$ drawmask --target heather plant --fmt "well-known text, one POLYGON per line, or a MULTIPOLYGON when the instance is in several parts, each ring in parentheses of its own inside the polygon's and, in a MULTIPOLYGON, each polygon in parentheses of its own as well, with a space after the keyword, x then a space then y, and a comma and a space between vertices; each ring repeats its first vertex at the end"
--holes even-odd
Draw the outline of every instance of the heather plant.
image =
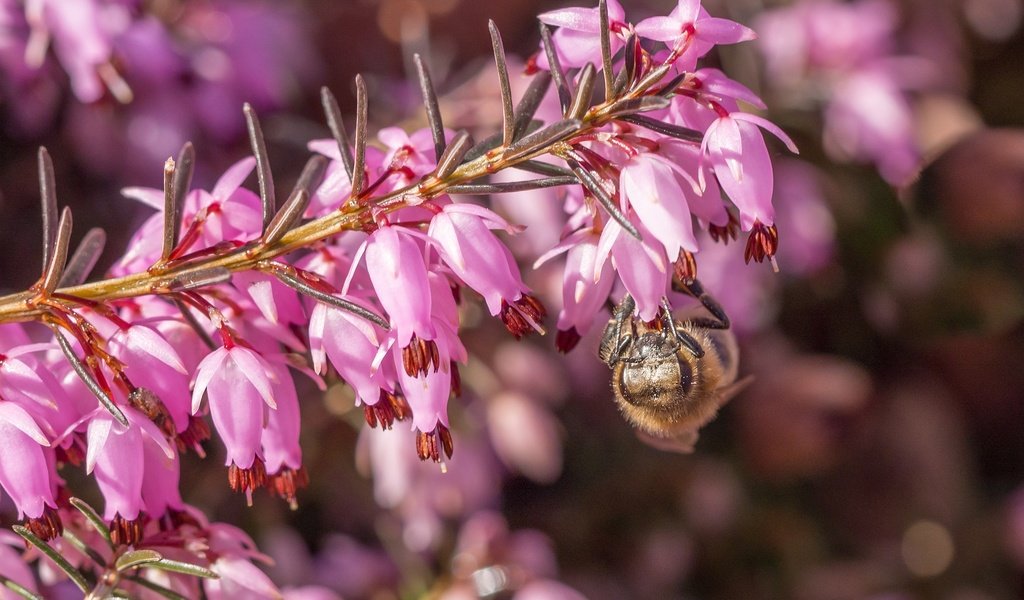
MULTIPOLYGON (((545 332, 548 310, 525 282, 505 237, 523 230, 479 202, 476 197, 559 187, 561 241, 537 260, 566 254, 555 345, 569 353, 625 291, 636 300, 635 317, 647 321, 689 301, 672 284, 696 278, 703 269, 702 249, 746 235, 742 247, 726 248, 749 261, 774 263, 779 241, 773 197, 775 177, 765 130, 796 152, 785 132, 741 106, 764 107, 757 95, 701 60, 716 46, 752 40, 753 30, 709 14, 697 0, 680 0, 669 15, 631 23, 616 0, 590 8, 568 8, 541 14, 541 46, 526 68, 533 78, 515 103, 501 35, 492 22, 490 30, 501 100, 502 129, 483 140, 445 128, 428 65, 417 56, 416 65, 429 128, 410 133, 394 127, 368 132, 369 98, 364 80, 357 76, 355 126, 349 131, 333 94, 324 88, 321 100, 333 138, 310 141, 311 159, 282 203, 256 110, 246 103, 243 112, 253 153, 227 169, 209 190, 192 189, 196 153, 190 143, 163 165, 163 189, 127 187, 123 195, 155 210, 105 276, 88 281, 106 236, 93 229, 71 253, 72 214, 58 208, 54 170, 45 148, 37 154, 43 217, 43 273, 28 290, 0 298, 1 484, 23 521, 13 529, 30 544, 48 582, 66 577, 87 596, 197 597, 276 597, 280 592, 254 564, 264 558, 245 532, 210 520, 183 499, 178 483, 181 454, 204 455, 204 443, 214 434, 224 449, 228 485, 252 502, 261 488, 295 506, 308 482, 299 441, 301 410, 296 377, 324 387, 324 377, 338 377, 350 386, 363 413, 378 497, 401 503, 387 481, 408 459, 436 462, 443 472, 462 441, 449 416, 449 403, 461 396, 460 368, 470 360, 460 330, 464 305, 477 302, 515 338, 545 332), (101 511, 81 501, 62 477, 77 468, 92 476, 105 501, 101 511), (558 104, 558 118, 546 123, 534 118, 547 97, 558 104), (242 186, 255 169, 258 192, 242 186)), ((39 586, 18 559, 5 553, 1 573, 9 590, 32 599, 39 586)), ((562 585, 548 580, 553 569, 537 567, 536 579, 522 586, 539 598, 562 585)), ((97 93, 97 79, 70 69, 77 94, 97 93)), ((111 91, 120 89, 102 56, 91 63, 111 91)), ((514 548, 504 524, 491 525, 496 546, 514 548)), ((67 8, 42 2, 51 17, 67 8)))

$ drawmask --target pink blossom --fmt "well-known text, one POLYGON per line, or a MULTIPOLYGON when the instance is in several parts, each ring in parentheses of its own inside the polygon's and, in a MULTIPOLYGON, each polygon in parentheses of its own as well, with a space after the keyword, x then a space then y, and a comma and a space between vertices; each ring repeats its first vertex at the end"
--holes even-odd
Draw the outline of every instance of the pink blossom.
POLYGON ((412 237, 401 232, 399 227, 381 227, 368 238, 365 249, 367 268, 379 301, 390 318, 392 334, 400 347, 408 346, 414 335, 422 340, 431 340, 436 336, 430 320, 431 307, 426 265, 420 247, 412 237))
POLYGON ((272 367, 257 352, 239 345, 219 348, 208 355, 197 368, 192 396, 192 411, 197 412, 205 392, 208 396, 211 415, 215 426, 227 449, 226 465, 234 465, 242 469, 249 469, 253 464, 259 450, 261 434, 264 422, 264 404, 275 410, 277 406, 271 388, 272 367))
MULTIPOLYGON (((553 42, 563 68, 579 68, 589 62, 601 65, 600 43, 600 24, 598 8, 572 7, 546 12, 537 16, 542 23, 558 28, 553 35, 553 42)), ((614 54, 623 44, 622 38, 613 34, 626 28, 625 12, 618 0, 608 0, 609 27, 611 31, 612 53, 614 54)), ((549 68, 544 52, 538 56, 538 66, 545 69, 549 68)))
MULTIPOLYGON (((318 304, 313 310, 309 325, 309 336, 314 370, 325 373, 327 357, 340 376, 356 393, 357 402, 372 405, 378 401, 381 389, 390 387, 381 370, 373 370, 373 363, 383 337, 378 328, 364 318, 345 311, 318 304)), ((348 299, 357 304, 363 304, 356 300, 348 299)))
POLYGON ((756 221, 768 226, 774 223, 774 209, 772 205, 772 194, 774 182, 771 160, 759 127, 771 132, 784 142, 793 154, 798 152, 791 139, 779 128, 765 119, 745 113, 731 113, 720 116, 706 131, 702 144, 702 152, 706 151, 720 185, 739 210, 741 226, 746 230, 751 229, 756 221))
MULTIPOLYGON (((637 313, 642 320, 649 321, 655 319, 660 312, 662 299, 667 292, 672 269, 671 264, 661 247, 653 247, 625 233, 617 222, 611 221, 606 224, 599 241, 596 260, 602 267, 610 254, 614 266, 626 289, 636 299, 637 313)), ((649 239, 653 235, 644 228, 642 223, 634 223, 644 239, 649 239)))
POLYGON ((286 469, 297 470, 302 467, 302 452, 299 442, 300 423, 299 404, 294 382, 287 368, 282 365, 273 365, 272 389, 276 403, 276 410, 269 411, 265 428, 262 433, 261 444, 267 472, 272 475, 286 469))
POLYGON ((129 420, 130 426, 126 428, 121 425, 105 410, 99 409, 89 422, 88 431, 88 449, 86 461, 87 472, 93 473, 106 501, 105 516, 109 521, 119 518, 131 521, 136 520, 144 507, 142 495, 143 480, 145 471, 144 444, 151 443, 157 445, 168 460, 173 460, 174 452, 167 442, 162 432, 145 416, 129 407, 121 406, 121 410, 129 420))
POLYGON ((174 348, 152 326, 141 324, 134 324, 117 331, 109 338, 111 350, 125 365, 125 373, 135 386, 152 391, 168 411, 178 432, 187 429, 190 414, 189 405, 188 373, 174 348))
POLYGON ((528 290, 521 278, 518 267, 508 248, 489 230, 502 229, 511 232, 515 229, 495 213, 485 208, 470 204, 448 204, 431 221, 428 233, 444 251, 443 258, 458 278, 483 296, 492 316, 499 315, 503 303, 514 303, 528 290))
POLYGON ((562 252, 567 252, 562 285, 562 308, 559 313, 557 324, 559 334, 555 345, 563 352, 567 352, 573 348, 582 336, 590 330, 596 317, 608 298, 615 281, 610 264, 606 261, 598 262, 598 244, 601 237, 590 228, 585 228, 571 235, 550 251, 540 257, 534 265, 535 268, 562 252))
POLYGON ((676 257, 682 249, 692 253, 698 250, 692 227, 692 220, 688 197, 701 195, 692 177, 678 165, 664 157, 652 152, 639 152, 628 160, 622 168, 619 187, 621 193, 636 213, 639 219, 663 246, 668 257, 676 257))
POLYGON ((53 482, 56 475, 43 450, 50 446, 50 442, 34 419, 19 405, 10 401, 0 401, 0 445, 3 449, 3 458, 0 462, 0 485, 13 501, 21 518, 35 519, 42 517, 46 507, 56 508, 53 482))
POLYGON ((677 5, 667 17, 652 17, 636 24, 636 33, 642 37, 669 44, 680 52, 679 68, 687 71, 692 70, 698 59, 709 52, 717 44, 733 44, 754 39, 758 37, 752 30, 728 19, 711 17, 701 5, 700 0, 679 0, 677 5))

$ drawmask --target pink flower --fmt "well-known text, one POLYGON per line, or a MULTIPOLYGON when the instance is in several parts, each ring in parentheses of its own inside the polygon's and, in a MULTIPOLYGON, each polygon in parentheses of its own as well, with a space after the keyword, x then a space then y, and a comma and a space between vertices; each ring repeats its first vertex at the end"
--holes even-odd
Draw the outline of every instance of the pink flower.
POLYGON ((544 315, 543 307, 533 297, 523 294, 529 290, 523 282, 517 265, 510 251, 489 229, 500 229, 512 232, 514 228, 492 211, 473 204, 448 204, 432 218, 428 232, 444 252, 441 257, 458 278, 483 296, 492 316, 501 315, 509 331, 518 338, 527 333, 531 327, 540 330, 540 321, 544 315))
POLYGON ((772 196, 774 181, 771 161, 759 127, 768 130, 785 143, 791 152, 798 153, 795 145, 783 131, 771 122, 751 114, 736 112, 722 115, 707 128, 702 143, 702 152, 706 152, 721 186, 739 210, 741 225, 745 231, 751 229, 757 221, 770 227, 774 222, 774 209, 772 205, 772 196))
MULTIPOLYGON (((559 28, 553 35, 553 42, 563 68, 579 68, 590 62, 600 67, 601 63, 600 44, 600 21, 598 8, 571 7, 542 13, 537 17, 542 23, 559 28)), ((627 28, 624 11, 618 0, 608 0, 609 25, 612 45, 611 50, 613 54, 623 45, 622 38, 614 34, 627 28)), ((546 56, 543 52, 538 57, 538 67, 549 69, 546 56)))
POLYGON ((663 246, 667 256, 675 258, 681 250, 695 252, 699 249, 693 232, 691 211, 688 202, 688 197, 699 196, 700 192, 692 176, 668 158, 652 152, 639 152, 628 160, 621 170, 619 189, 644 225, 663 246))
POLYGON ((0 401, 0 445, 3 449, 3 458, 0 462, 0 484, 15 504, 20 518, 40 519, 47 508, 55 509, 54 484, 56 474, 43 449, 50 447, 50 442, 37 423, 24 408, 11 401, 0 401))
POLYGON ((136 543, 140 538, 142 528, 131 523, 137 521, 144 506, 142 492, 146 464, 144 452, 144 444, 156 444, 168 460, 173 460, 175 454, 163 434, 152 421, 131 407, 121 406, 122 411, 131 424, 126 428, 121 425, 105 410, 98 408, 88 425, 86 467, 87 473, 93 473, 105 500, 105 518, 111 521, 112 534, 118 538, 120 543, 136 543))
POLYGON ((215 427, 227 448, 226 465, 232 465, 245 471, 253 466, 259 451, 264 419, 264 403, 272 409, 277 407, 272 390, 272 368, 260 354, 243 346, 233 345, 219 348, 208 355, 197 368, 192 398, 192 413, 198 412, 204 393, 208 394, 210 411, 215 427))
MULTIPOLYGON (((308 149, 323 155, 331 159, 320 186, 313 193, 305 217, 311 217, 321 216, 340 207, 343 202, 350 196, 352 183, 341 161, 341 155, 337 142, 333 139, 321 139, 310 141, 307 145, 308 149)), ((380 171, 384 161, 384 152, 373 146, 367 146, 365 157, 365 174, 373 176, 380 171)))
MULTIPOLYGON (((356 393, 357 403, 373 405, 377 403, 382 388, 390 388, 383 376, 383 371, 373 369, 373 363, 383 337, 378 328, 364 318, 345 311, 319 304, 314 307, 310 320, 309 329, 310 347, 314 369, 320 373, 325 373, 327 357, 340 376, 356 393)), ((352 302, 362 305, 359 301, 349 298, 352 302)))
POLYGON ((569 352, 591 328, 595 318, 603 308, 616 280, 607 261, 598 262, 598 243, 601 237, 590 228, 586 228, 573 233, 557 246, 540 257, 534 265, 534 269, 563 251, 567 253, 562 286, 562 308, 559 313, 557 325, 559 332, 556 338, 556 347, 563 352, 569 352))
POLYGON ((275 493, 295 506, 297 489, 306 485, 306 476, 302 463, 302 451, 299 444, 300 422, 299 403, 294 383, 286 366, 276 364, 273 368, 274 377, 272 381, 272 386, 277 406, 276 410, 269 411, 265 428, 262 433, 261 444, 270 487, 275 493))
MULTIPOLYGON (((603 266, 610 254, 614 266, 626 289, 635 298, 638 316, 647 322, 656 318, 661 308, 661 302, 667 291, 672 270, 671 265, 661 246, 655 247, 645 242, 640 241, 623 231, 616 221, 609 221, 602 232, 597 251, 597 264, 603 266)), ((644 240, 649 239, 654 236, 641 224, 634 222, 644 240)))
POLYGON ((752 30, 728 19, 711 17, 701 5, 700 0, 679 0, 675 9, 666 17, 652 17, 636 24, 636 33, 642 37, 667 43, 680 53, 680 61, 677 66, 682 70, 691 71, 699 58, 706 54, 717 44, 733 44, 754 39, 756 35, 752 30))
POLYGON ((422 340, 433 340, 435 334, 431 321, 431 307, 426 265, 419 245, 399 227, 380 227, 368 238, 365 249, 367 269, 379 301, 390 319, 394 339, 400 347, 407 347, 414 336, 422 340))
POLYGON ((134 324, 118 330, 109 338, 111 352, 125 364, 125 373, 134 385, 148 390, 155 394, 171 416, 177 431, 184 431, 188 426, 190 412, 189 405, 188 375, 186 369, 174 348, 152 326, 141 324, 134 324))

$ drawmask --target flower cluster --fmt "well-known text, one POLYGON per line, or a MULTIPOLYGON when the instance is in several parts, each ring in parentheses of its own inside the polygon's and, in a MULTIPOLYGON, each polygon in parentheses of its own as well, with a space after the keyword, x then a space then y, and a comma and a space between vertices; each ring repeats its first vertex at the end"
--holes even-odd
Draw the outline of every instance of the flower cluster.
POLYGON ((155 163, 189 139, 203 137, 221 143, 236 139, 242 131, 236 110, 245 100, 262 110, 280 109, 318 69, 297 14, 274 3, 221 0, 210 2, 148 3, 137 0, 4 0, 0 5, 0 91, 18 136, 35 136, 45 132, 61 109, 65 80, 76 101, 66 106, 71 137, 84 164, 105 172, 143 168, 155 163))
POLYGON ((637 318, 653 321, 672 299, 672 281, 695 278, 701 245, 749 232, 744 259, 773 260, 778 241, 772 198, 774 176, 764 130, 796 149, 777 126, 739 107, 763 105, 753 93, 718 70, 696 67, 713 46, 750 40, 755 34, 737 23, 711 17, 696 0, 681 0, 669 15, 629 24, 618 2, 611 0, 594 9, 570 8, 543 14, 544 49, 530 64, 535 80, 513 113, 501 37, 492 26, 499 77, 507 102, 501 134, 472 148, 468 134, 444 129, 426 70, 420 71, 431 127, 414 133, 386 127, 367 145, 365 88, 359 78, 355 139, 350 142, 330 93, 323 97, 334 138, 309 142, 312 157, 290 197, 278 208, 262 134, 251 107, 245 109, 255 155, 230 167, 209 191, 191 188, 192 146, 164 167, 164 189, 126 188, 123 194, 156 209, 104 280, 82 285, 97 253, 87 243, 68 261, 69 211, 57 218, 51 168, 44 150, 40 154, 45 229, 43 276, 29 291, 0 299, 0 432, 5 453, 0 463, 0 482, 37 540, 56 539, 70 513, 60 471, 82 463, 100 487, 111 546, 194 548, 180 529, 188 524, 208 536, 199 559, 220 576, 220 593, 229 596, 227 580, 250 569, 248 545, 229 535, 234 554, 215 545, 215 532, 185 505, 178 489, 179 456, 190 451, 203 456, 209 417, 223 446, 230 486, 249 496, 262 487, 294 504, 307 479, 299 443, 300 403, 293 379, 299 374, 322 386, 324 377, 339 377, 350 386, 369 426, 392 430, 397 420, 411 422, 418 458, 444 464, 454 453, 448 402, 460 394, 459 366, 469 360, 460 333, 461 305, 475 294, 515 338, 544 331, 545 307, 528 288, 502 235, 522 229, 464 196, 557 186, 564 188, 564 237, 537 262, 567 252, 557 346, 568 352, 597 319, 618 283, 635 298, 637 318), (562 119, 543 126, 530 122, 546 93, 558 98, 562 119), (501 183, 473 183, 490 174, 514 168, 548 177, 501 183), (260 194, 241 186, 256 169, 260 194), (52 334, 13 322, 40 321, 52 334), (604 101, 593 99, 602 78, 604 101))
POLYGON ((824 98, 824 146, 833 160, 874 163, 883 178, 894 185, 904 184, 917 170, 921 157, 915 137, 912 109, 906 95, 906 89, 924 87, 934 69, 922 59, 898 55, 893 40, 898 21, 897 7, 887 0, 861 0, 854 2, 800 2, 764 13, 755 25, 765 38, 759 47, 765 58, 769 85, 780 93, 782 103, 805 109, 808 98, 824 98))

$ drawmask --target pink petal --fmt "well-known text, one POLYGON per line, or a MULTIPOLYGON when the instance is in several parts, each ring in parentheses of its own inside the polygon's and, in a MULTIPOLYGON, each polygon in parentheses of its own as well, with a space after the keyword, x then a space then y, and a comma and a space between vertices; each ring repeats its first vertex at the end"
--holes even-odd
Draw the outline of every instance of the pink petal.
POLYGON ((248 157, 239 161, 227 169, 217 182, 210 194, 217 200, 225 200, 246 180, 256 165, 256 159, 253 157, 248 157))
POLYGON ((753 30, 731 20, 719 18, 705 18, 698 21, 698 33, 702 40, 716 44, 733 44, 756 39, 757 35, 753 30))
POLYGON ((161 335, 149 327, 136 325, 130 328, 126 335, 126 344, 129 348, 153 357, 169 367, 182 374, 188 374, 176 351, 161 335))
POLYGON ((253 351, 237 345, 229 351, 229 355, 253 387, 270 408, 276 409, 276 403, 274 399, 268 374, 270 367, 260 355, 253 351))
POLYGON ((563 27, 573 30, 594 33, 598 32, 600 28, 600 18, 597 10, 593 8, 571 7, 542 13, 537 17, 541 22, 554 27, 563 27))
POLYGON ((227 350, 223 347, 215 350, 206 356, 200 363, 197 368, 195 381, 192 394, 192 414, 197 413, 201 405, 203 395, 214 376, 218 374, 224 361, 227 357, 227 350))
POLYGON ((636 32, 640 37, 661 42, 673 42, 681 37, 683 33, 683 23, 675 19, 668 17, 652 17, 639 22, 635 28, 636 32))
POLYGON ((773 123, 759 116, 747 113, 732 113, 731 117, 736 120, 752 123, 770 132, 783 142, 790 151, 795 154, 799 154, 799 150, 792 140, 783 130, 773 123))
POLYGON ((157 210, 162 211, 164 207, 164 195, 163 191, 150 188, 132 187, 126 187, 121 190, 122 196, 136 200, 148 206, 157 210))

